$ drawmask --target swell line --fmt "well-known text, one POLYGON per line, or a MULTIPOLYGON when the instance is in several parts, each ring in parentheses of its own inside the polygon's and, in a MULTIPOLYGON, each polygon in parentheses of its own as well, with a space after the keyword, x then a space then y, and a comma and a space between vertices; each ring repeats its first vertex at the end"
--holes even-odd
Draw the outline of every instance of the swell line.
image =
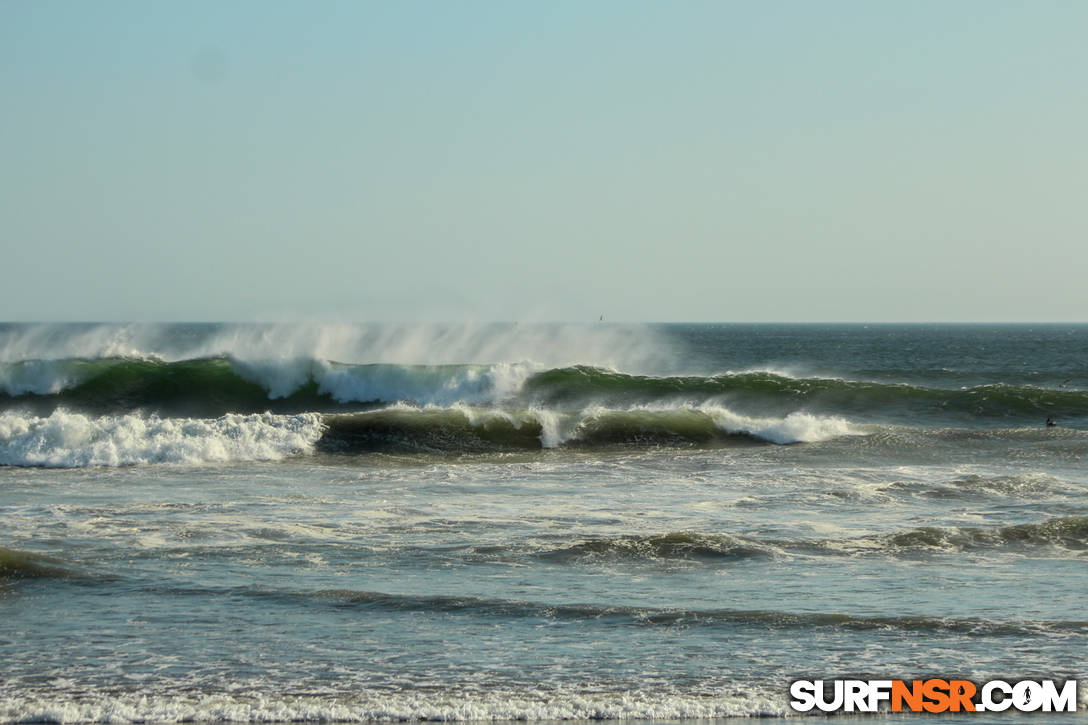
POLYGON ((468 596, 410 595, 347 589, 330 589, 313 591, 190 587, 164 589, 157 587, 153 591, 181 596, 228 596, 253 597, 293 605, 330 607, 346 611, 369 611, 455 614, 506 619, 538 619, 569 622, 594 620, 614 626, 645 627, 749 627, 778 630, 844 629, 854 631, 887 630, 909 632, 953 633, 977 636, 998 636, 1077 635, 1088 634, 1088 620, 994 620, 977 617, 947 617, 912 615, 896 616, 862 616, 842 613, 796 612, 760 609, 747 610, 722 608, 690 609, 611 605, 546 603, 512 599, 468 596))

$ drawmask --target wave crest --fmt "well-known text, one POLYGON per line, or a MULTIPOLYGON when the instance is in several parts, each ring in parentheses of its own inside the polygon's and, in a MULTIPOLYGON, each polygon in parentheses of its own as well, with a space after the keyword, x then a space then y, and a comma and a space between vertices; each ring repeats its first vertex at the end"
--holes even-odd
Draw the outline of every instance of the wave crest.
POLYGON ((713 534, 694 532, 674 532, 660 535, 638 536, 593 537, 565 547, 539 552, 540 557, 562 561, 576 561, 606 558, 635 559, 704 559, 719 560, 759 558, 773 557, 780 551, 772 545, 732 534, 713 534))

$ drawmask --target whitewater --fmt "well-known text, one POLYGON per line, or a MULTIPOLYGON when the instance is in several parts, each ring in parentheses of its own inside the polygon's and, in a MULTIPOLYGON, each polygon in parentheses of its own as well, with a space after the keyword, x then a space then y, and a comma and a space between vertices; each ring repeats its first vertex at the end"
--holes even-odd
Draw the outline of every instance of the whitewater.
MULTIPOLYGON (((793 679, 1086 679, 1084 595, 1088 588, 1088 325, 222 324, 2 324, 0 335, 0 722, 544 721, 793 718, 787 690, 793 679)), ((1085 720, 1086 688, 1082 686, 1075 721, 1085 720)))

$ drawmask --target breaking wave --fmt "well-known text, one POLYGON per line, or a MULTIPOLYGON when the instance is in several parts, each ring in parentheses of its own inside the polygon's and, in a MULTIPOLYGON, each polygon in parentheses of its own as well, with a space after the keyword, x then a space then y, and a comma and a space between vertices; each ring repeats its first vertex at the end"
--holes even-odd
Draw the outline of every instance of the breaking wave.
POLYGON ((570 413, 537 409, 510 410, 459 405, 447 408, 398 405, 371 411, 346 414, 228 414, 214 419, 170 418, 139 414, 92 416, 60 409, 44 417, 10 410, 0 413, 0 465, 50 467, 116 466, 156 463, 193 464, 211 462, 279 460, 294 454, 395 452, 447 454, 492 453, 572 446, 708 445, 813 442, 854 432, 848 421, 797 414, 781 419, 749 419, 718 408, 612 410, 597 408, 570 413))
POLYGON ((374 411, 326 416, 327 429, 319 447, 324 450, 353 452, 379 450, 438 452, 477 452, 581 446, 648 445, 697 445, 763 442, 782 444, 819 441, 859 432, 843 419, 797 413, 781 418, 750 418, 716 406, 615 409, 595 407, 570 412, 544 409, 477 408, 460 405, 445 408, 398 405, 374 411))
POLYGON ((59 410, 46 417, 29 416, 10 411, 0 414, 0 465, 49 467, 117 466, 156 463, 197 463, 234 461, 279 460, 293 453, 312 450, 323 429, 320 417, 314 413, 280 417, 269 413, 248 415, 231 414, 215 419, 182 419, 135 415, 93 417, 59 410))
POLYGON ((641 406, 717 404, 747 413, 782 417, 797 411, 885 422, 925 419, 935 421, 1037 425, 1044 417, 1079 418, 1088 407, 1088 391, 1050 389, 1024 385, 991 384, 956 390, 821 378, 796 378, 783 374, 757 371, 703 376, 649 376, 584 365, 550 368, 534 362, 422 365, 379 363, 355 364, 310 357, 256 359, 221 356, 169 362, 152 358, 59 359, 0 362, 0 408, 26 408, 44 414, 60 408, 100 414, 139 411, 199 417, 270 411, 280 413, 351 411, 403 402, 419 405, 519 406, 570 411, 597 405, 615 409, 641 406))

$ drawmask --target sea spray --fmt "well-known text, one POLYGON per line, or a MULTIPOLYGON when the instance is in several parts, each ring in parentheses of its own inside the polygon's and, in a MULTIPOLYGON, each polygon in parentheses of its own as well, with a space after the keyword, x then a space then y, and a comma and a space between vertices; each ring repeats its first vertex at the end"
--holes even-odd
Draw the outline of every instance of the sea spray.
POLYGON ((283 361, 309 359, 354 364, 430 365, 512 363, 531 361, 549 368, 583 364, 641 372, 653 371, 675 360, 676 352, 658 330, 646 325, 532 324, 496 323, 398 324, 275 323, 258 324, 0 324, 0 361, 119 358, 154 359, 174 361, 225 356, 240 361, 283 361))

